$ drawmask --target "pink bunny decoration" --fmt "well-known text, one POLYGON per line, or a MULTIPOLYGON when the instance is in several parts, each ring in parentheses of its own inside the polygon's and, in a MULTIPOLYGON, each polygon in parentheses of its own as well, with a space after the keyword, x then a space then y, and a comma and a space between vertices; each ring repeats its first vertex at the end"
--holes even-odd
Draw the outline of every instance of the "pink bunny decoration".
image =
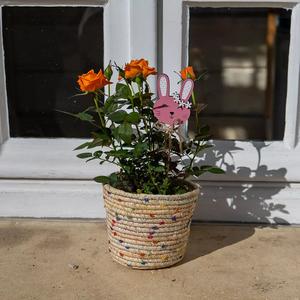
POLYGON ((182 82, 180 92, 178 96, 178 93, 173 93, 174 97, 170 96, 170 84, 169 77, 165 74, 160 74, 157 81, 158 91, 158 99, 155 103, 153 109, 155 117, 162 123, 167 124, 172 126, 177 124, 181 124, 188 120, 190 113, 191 103, 188 101, 190 97, 193 90, 194 84, 193 79, 187 79, 182 82))

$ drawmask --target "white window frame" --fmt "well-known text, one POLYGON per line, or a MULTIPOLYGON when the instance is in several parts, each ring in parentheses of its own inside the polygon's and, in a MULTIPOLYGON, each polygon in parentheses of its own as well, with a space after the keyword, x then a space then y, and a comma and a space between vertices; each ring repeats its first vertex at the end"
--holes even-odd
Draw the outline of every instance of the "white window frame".
MULTIPOLYGON (((92 162, 88 164, 76 157, 76 153, 71 151, 87 139, 49 138, 11 138, 9 134, 9 126, 3 52, 2 23, 2 16, 0 15, 0 165, 0 216, 11 217, 65 217, 88 218, 101 218, 105 217, 102 200, 101 185, 93 182, 92 178, 99 175, 108 175, 116 169, 108 164, 101 165, 92 162)), ((123 64, 132 59, 143 57, 148 59, 151 65, 157 66, 156 23, 156 0, 15 0, 0 0, 0 9, 4 6, 87 6, 104 8, 104 67, 111 60, 123 64)), ((117 82, 117 74, 113 75, 112 81, 117 82)), ((152 88, 155 83, 152 79, 152 88)))
MULTIPOLYGON (((112 166, 93 163, 86 165, 76 157, 76 153, 71 151, 87 139, 59 138, 9 138, 9 129, 8 114, 3 53, 3 43, 1 34, 0 41, 1 46, 0 53, 0 172, 0 178, 53 179, 68 179, 75 180, 80 179, 87 180, 99 175, 108 175, 116 169, 112 166)), ((0 1, 0 7, 5 6, 99 6, 104 8, 104 67, 111 60, 123 64, 133 58, 146 57, 152 65, 156 65, 156 26, 155 22, 156 8, 156 1, 150 0, 143 2, 136 0, 72 0, 54 1, 50 0, 30 1, 11 1, 0 1), (142 37, 147 32, 147 39, 142 37), (137 24, 143 24, 143 28, 137 24), (147 14, 147 18, 143 17, 147 14)), ((112 80, 117 83, 117 74, 115 73, 112 80)))
MULTIPOLYGON (((216 1, 211 0, 207 1, 195 0, 191 1, 177 0, 168 1, 164 0, 163 11, 163 71, 169 74, 174 85, 178 81, 178 77, 173 70, 178 70, 188 65, 188 41, 189 7, 276 7, 292 9, 291 26, 291 33, 288 68, 288 80, 286 110, 286 123, 283 141, 268 141, 264 142, 254 141, 236 141, 234 146, 240 149, 231 153, 225 157, 225 161, 222 161, 223 166, 227 163, 234 167, 233 171, 219 177, 219 180, 232 181, 236 181, 238 177, 232 174, 238 171, 239 167, 248 166, 254 170, 258 162, 262 165, 266 165, 270 169, 287 168, 287 174, 278 175, 278 178, 271 178, 262 177, 258 174, 252 178, 248 176, 239 175, 238 180, 243 181, 277 181, 300 182, 300 174, 299 170, 300 162, 299 132, 300 124, 299 96, 300 54, 300 1, 261 1, 257 0, 253 1, 226 1, 222 0, 216 1), (259 157, 256 149, 262 148, 259 157)), ((215 149, 224 152, 229 149, 230 141, 214 140, 215 149)), ((212 180, 216 176, 205 175, 201 180, 212 180)))
MULTIPOLYGON (((227 153, 223 160, 218 162, 222 166, 226 163, 233 169, 223 176, 205 176, 201 178, 202 192, 194 218, 203 221, 235 221, 252 222, 251 213, 261 216, 262 211, 258 206, 279 204, 284 210, 274 210, 262 216, 261 222, 277 222, 276 217, 291 223, 300 224, 300 174, 297 169, 300 164, 299 128, 300 124, 299 108, 300 42, 300 1, 263 1, 257 0, 239 1, 235 0, 227 1, 140 0, 18 0, 0 1, 0 5, 47 6, 104 6, 104 65, 111 59, 122 63, 134 58, 144 57, 149 59, 151 65, 159 66, 161 71, 168 73, 174 90, 177 79, 173 72, 186 66, 187 54, 188 6, 218 7, 285 7, 293 10, 292 17, 289 63, 285 135, 283 141, 267 142, 266 148, 263 142, 239 141, 233 142, 235 147, 241 149, 227 153), (259 171, 253 178, 238 173, 239 167, 248 167, 254 170, 258 164, 265 166, 270 170, 279 170, 284 167, 288 172, 271 178, 260 176, 259 171), (246 201, 250 190, 252 204, 246 201), (157 27, 157 16, 162 23, 157 27), (235 210, 236 201, 240 206, 235 210), (261 148, 259 156, 257 150, 261 148)), ((47 139, 9 138, 7 103, 5 85, 2 36, 0 35, 0 99, 0 216, 37 217, 76 217, 101 218, 105 217, 101 195, 101 185, 93 183, 91 177, 108 174, 115 169, 109 165, 87 164, 76 158, 73 148, 85 140, 79 139, 47 139)), ((225 141, 214 141, 216 149, 225 153, 232 145, 225 141)))
POLYGON ((214 150, 224 155, 218 161, 208 155, 205 163, 217 164, 229 172, 223 175, 215 175, 205 174, 199 181, 203 191, 194 217, 199 220, 258 222, 300 223, 300 147, 299 143, 300 127, 300 99, 299 94, 300 80, 300 1, 275 0, 271 1, 251 0, 234 0, 230 1, 222 0, 192 0, 188 1, 180 0, 163 0, 161 21, 162 25, 162 71, 169 75, 174 90, 179 77, 173 72, 180 70, 188 64, 188 53, 189 7, 261 7, 265 8, 270 7, 286 8, 292 10, 291 22, 286 110, 286 123, 283 141, 231 141, 213 140, 215 146, 214 150), (238 172, 242 168, 250 170, 250 174, 246 172, 238 172))

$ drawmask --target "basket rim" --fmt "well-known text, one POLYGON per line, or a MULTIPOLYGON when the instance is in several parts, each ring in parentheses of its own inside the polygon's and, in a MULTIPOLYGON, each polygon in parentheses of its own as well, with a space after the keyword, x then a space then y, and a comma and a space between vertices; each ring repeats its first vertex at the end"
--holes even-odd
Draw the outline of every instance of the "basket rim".
POLYGON ((108 184, 103 185, 103 188, 112 193, 115 194, 121 195, 125 197, 132 198, 145 198, 145 197, 153 199, 163 199, 174 200, 182 198, 192 197, 198 195, 200 191, 200 187, 197 183, 190 181, 186 180, 182 180, 186 183, 192 186, 194 190, 181 194, 164 195, 160 194, 154 194, 136 193, 126 192, 120 189, 115 188, 108 184))

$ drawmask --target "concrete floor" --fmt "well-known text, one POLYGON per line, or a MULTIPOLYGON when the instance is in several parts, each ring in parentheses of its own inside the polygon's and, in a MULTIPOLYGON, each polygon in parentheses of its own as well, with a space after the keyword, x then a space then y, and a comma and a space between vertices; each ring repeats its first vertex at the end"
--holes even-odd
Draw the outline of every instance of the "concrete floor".
POLYGON ((100 300, 113 299, 129 300, 150 299, 162 300, 207 299, 300 299, 300 228, 290 227, 280 227, 276 228, 264 227, 228 225, 193 225, 188 252, 183 262, 172 268, 153 271, 139 271, 126 268, 112 261, 107 250, 105 225, 99 222, 65 221, 9 220, 0 220, 0 300, 55 299, 71 300, 76 299, 100 300))

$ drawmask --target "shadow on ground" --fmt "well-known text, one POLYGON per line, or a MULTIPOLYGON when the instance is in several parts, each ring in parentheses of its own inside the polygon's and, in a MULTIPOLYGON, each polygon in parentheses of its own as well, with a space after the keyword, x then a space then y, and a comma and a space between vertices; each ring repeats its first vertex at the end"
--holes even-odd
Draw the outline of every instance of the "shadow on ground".
MULTIPOLYGON (((193 231, 193 226, 191 228, 191 234, 190 236, 186 254, 184 258, 180 264, 183 264, 228 246, 232 245, 241 241, 247 239, 255 233, 255 228, 260 225, 249 224, 245 226, 236 226, 236 231, 233 226, 228 226, 220 224, 206 226, 202 224, 197 231, 193 231), (212 226, 215 226, 214 230, 210 230, 212 226)), ((271 226, 274 228, 277 226, 271 226)), ((197 226, 196 223, 194 226, 197 226)))

